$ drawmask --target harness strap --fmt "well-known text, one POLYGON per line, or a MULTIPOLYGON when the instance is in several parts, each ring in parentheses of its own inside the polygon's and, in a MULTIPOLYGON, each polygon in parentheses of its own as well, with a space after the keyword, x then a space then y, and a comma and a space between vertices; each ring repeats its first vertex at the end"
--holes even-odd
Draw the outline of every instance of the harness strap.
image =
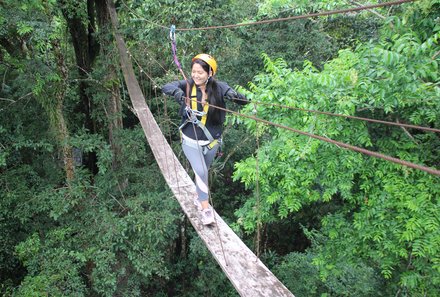
MULTIPOLYGON (((195 83, 192 88, 191 95, 191 109, 194 110, 198 110, 197 93, 197 89, 195 83)), ((207 102, 203 107, 203 115, 200 121, 204 125, 206 125, 207 115, 209 107, 209 105, 207 102)))
POLYGON ((207 118, 207 114, 209 107, 208 103, 203 107, 203 111, 198 111, 197 100, 197 90, 195 85, 194 85, 191 92, 191 107, 187 106, 185 110, 187 113, 187 119, 179 128, 181 131, 185 125, 189 123, 196 124, 203 132, 210 143, 214 142, 215 140, 205 125, 207 118), (201 116, 201 121, 197 118, 201 116))
POLYGON ((198 120, 197 124, 199 127, 200 128, 201 128, 205 135, 211 143, 212 141, 213 143, 214 139, 211 134, 208 130, 205 125, 204 125, 199 121, 198 120))
POLYGON ((209 143, 205 144, 200 144, 200 141, 192 140, 194 139, 189 138, 183 134, 181 134, 181 143, 185 145, 195 149, 201 149, 203 154, 204 155, 205 155, 217 145, 219 145, 219 151, 222 143, 221 139, 215 139, 211 142, 207 141, 205 141, 209 143))

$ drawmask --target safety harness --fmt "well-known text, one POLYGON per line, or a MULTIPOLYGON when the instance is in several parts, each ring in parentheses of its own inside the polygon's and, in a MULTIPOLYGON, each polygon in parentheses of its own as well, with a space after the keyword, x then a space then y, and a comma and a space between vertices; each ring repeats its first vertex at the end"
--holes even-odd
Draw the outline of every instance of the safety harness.
MULTIPOLYGON (((198 111, 197 90, 196 85, 193 85, 191 92, 190 105, 185 106, 185 110, 187 118, 184 122, 179 128, 180 132, 187 124, 191 123, 198 126, 202 130, 209 142, 208 144, 203 146, 204 148, 211 149, 217 144, 221 141, 218 139, 214 139, 210 132, 206 127, 207 116, 209 108, 209 103, 206 103, 203 107, 203 111, 198 111)), ((206 153, 206 150, 203 151, 206 153)))

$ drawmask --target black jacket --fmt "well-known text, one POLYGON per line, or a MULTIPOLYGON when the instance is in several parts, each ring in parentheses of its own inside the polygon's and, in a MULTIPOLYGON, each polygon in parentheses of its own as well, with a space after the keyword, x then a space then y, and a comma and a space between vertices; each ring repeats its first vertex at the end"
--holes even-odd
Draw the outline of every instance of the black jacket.
MULTIPOLYGON (((171 82, 163 86, 162 90, 165 95, 174 96, 175 100, 181 105, 180 114, 182 117, 182 123, 186 122, 187 116, 184 111, 185 107, 185 101, 184 99, 186 95, 187 84, 185 80, 171 82)), ((222 106, 225 106, 225 99, 229 100, 241 105, 248 103, 243 95, 238 93, 226 83, 221 81, 216 81, 218 86, 219 92, 221 94, 222 106), (237 99, 243 99, 241 100, 235 100, 237 99)), ((182 129, 182 133, 193 139, 202 140, 208 140, 202 129, 191 123, 187 123, 182 129), (197 135, 193 132, 195 131, 197 135)), ((208 118, 205 126, 212 135, 214 139, 220 138, 223 130, 223 125, 226 113, 224 110, 218 110, 220 113, 221 124, 213 124, 208 118)), ((203 110, 201 105, 202 95, 201 91, 197 86, 197 92, 198 110, 201 111, 203 110)), ((194 83, 190 80, 190 87, 189 94, 191 94, 191 89, 194 83)))

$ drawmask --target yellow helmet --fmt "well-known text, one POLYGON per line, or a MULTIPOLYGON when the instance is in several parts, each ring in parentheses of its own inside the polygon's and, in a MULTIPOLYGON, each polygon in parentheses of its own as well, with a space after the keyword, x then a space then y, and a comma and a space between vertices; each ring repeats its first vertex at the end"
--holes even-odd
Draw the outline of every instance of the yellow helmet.
POLYGON ((213 73, 213 75, 215 75, 217 71, 217 63, 215 59, 210 55, 208 54, 203 54, 203 53, 195 56, 192 60, 192 62, 193 62, 198 59, 202 60, 208 64, 212 69, 213 73))

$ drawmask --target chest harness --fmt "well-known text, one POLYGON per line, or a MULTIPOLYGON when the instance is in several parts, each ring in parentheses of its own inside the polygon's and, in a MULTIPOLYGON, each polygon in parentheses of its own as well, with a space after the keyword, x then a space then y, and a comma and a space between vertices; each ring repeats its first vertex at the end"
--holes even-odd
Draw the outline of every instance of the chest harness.
POLYGON ((203 106, 203 110, 201 111, 198 110, 197 93, 197 89, 195 83, 191 90, 190 103, 185 108, 185 112, 187 117, 185 121, 179 128, 180 132, 187 124, 191 123, 198 126, 202 130, 209 142, 208 144, 204 146, 204 153, 206 153, 205 149, 211 149, 221 141, 214 138, 206 127, 207 116, 209 108, 209 103, 207 103, 203 106))

